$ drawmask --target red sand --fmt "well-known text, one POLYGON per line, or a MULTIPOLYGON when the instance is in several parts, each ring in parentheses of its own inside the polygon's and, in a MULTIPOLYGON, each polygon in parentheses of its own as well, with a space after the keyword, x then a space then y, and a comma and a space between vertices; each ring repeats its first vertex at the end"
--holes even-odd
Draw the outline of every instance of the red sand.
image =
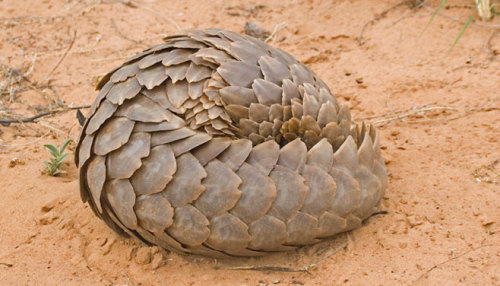
MULTIPOLYGON (((29 79, 41 86, 58 61, 63 60, 50 77, 52 88, 20 90, 12 103, 4 91, 0 97, 0 118, 15 114, 29 115, 41 112, 38 107, 63 101, 67 104, 86 105, 94 100, 96 79, 121 63, 124 58, 161 41, 162 34, 176 33, 176 27, 164 17, 169 17, 183 29, 217 27, 243 33, 246 20, 272 31, 276 24, 285 22, 287 27, 278 31, 271 44, 289 52, 310 66, 325 81, 340 100, 350 105, 355 119, 369 118, 380 127, 384 155, 391 176, 383 205, 388 214, 371 217, 364 227, 313 247, 257 259, 238 259, 224 261, 166 253, 132 240, 119 237, 109 229, 80 201, 76 168, 70 159, 63 165, 68 174, 52 178, 41 172, 49 155, 42 146, 47 143, 61 144, 67 137, 76 138, 79 130, 74 111, 60 113, 31 123, 1 127, 0 146, 0 285, 339 285, 500 285, 500 279, 500 60, 500 33, 492 34, 493 29, 471 25, 453 51, 448 52, 463 24, 438 15, 422 35, 437 1, 416 11, 403 4, 379 15, 395 4, 391 1, 212 1, 172 1, 138 0, 136 8, 116 1, 83 0, 79 1, 46 0, 36 1, 0 0, 0 63, 27 73, 37 55, 29 79), (308 273, 226 269, 237 266, 261 266, 265 265, 308 269, 308 273), (400 120, 386 120, 397 111, 402 111, 400 120), (78 32, 67 57, 62 58, 72 41, 74 31, 78 32), (363 46, 357 41, 364 27, 363 46)), ((441 11, 449 16, 467 19, 474 1, 448 1, 453 5, 441 11)), ((500 26, 499 17, 492 21, 480 24, 500 26)), ((8 73, 1 78, 3 84, 10 79, 8 73)))

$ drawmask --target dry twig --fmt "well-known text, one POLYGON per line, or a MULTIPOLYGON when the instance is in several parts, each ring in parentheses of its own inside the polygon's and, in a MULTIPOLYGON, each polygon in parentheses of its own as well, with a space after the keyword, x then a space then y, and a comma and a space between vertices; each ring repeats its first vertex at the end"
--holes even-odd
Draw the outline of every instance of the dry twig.
POLYGON ((329 258, 336 253, 342 249, 347 249, 348 241, 340 247, 331 251, 326 255, 317 261, 315 262, 299 268, 295 268, 280 266, 244 266, 228 267, 223 269, 232 270, 250 270, 255 271, 272 272, 270 271, 279 272, 298 272, 311 274, 309 270, 316 267, 323 261, 329 258))
POLYGON ((137 40, 131 38, 122 33, 122 32, 118 27, 115 22, 113 18, 111 18, 111 22, 113 27, 117 32, 120 36, 126 40, 133 42, 137 44, 140 44, 141 42, 137 40))
POLYGON ((274 41, 276 36, 277 32, 287 27, 287 23, 286 22, 282 22, 280 23, 275 25, 275 26, 271 34, 266 38, 264 42, 266 42, 266 43, 272 40, 274 41))
MULTIPOLYGON (((490 24, 484 24, 472 22, 469 24, 471 25, 484 28, 495 29, 500 29, 500 25, 490 24)), ((458 18, 447 15, 440 12, 437 12, 437 15, 441 16, 460 23, 465 24, 467 23, 467 20, 463 20, 458 18)), ((422 7, 432 12, 433 14, 435 11, 435 9, 425 5, 422 7)))
POLYGON ((439 110, 448 110, 457 111, 457 109, 452 107, 446 106, 433 106, 423 105, 425 106, 415 107, 410 109, 399 111, 394 111, 390 113, 365 117, 359 120, 364 120, 377 119, 370 122, 375 126, 384 126, 389 123, 398 120, 410 117, 410 116, 415 115, 421 113, 429 112, 439 110))
POLYGON ((365 42, 363 36, 366 29, 369 25, 372 25, 378 21, 386 17, 387 13, 388 13, 394 9, 406 4, 404 3, 407 1, 402 1, 390 7, 378 14, 376 14, 374 18, 363 25, 362 29, 359 36, 357 37, 358 43, 359 45, 363 45, 365 42))
POLYGON ((62 56, 54 67, 49 73, 46 78, 47 83, 50 79, 50 77, 52 74, 59 66, 65 58, 73 46, 74 43, 76 39, 77 33, 77 32, 78 31, 74 30, 73 36, 69 46, 68 47, 62 56))
POLYGON ((43 112, 33 116, 24 118, 4 118, 0 119, 0 124, 4 126, 8 126, 12 123, 22 123, 33 122, 37 119, 43 117, 57 113, 72 110, 77 110, 81 109, 88 108, 91 106, 89 105, 83 105, 85 106, 68 107, 57 109, 52 110, 45 112, 43 112))
POLYGON ((0 265, 3 265, 9 267, 9 268, 13 266, 13 264, 4 262, 0 262, 0 265))
POLYGON ((411 3, 411 5, 408 5, 412 8, 411 9, 406 11, 402 16, 392 23, 389 27, 393 26, 401 21, 405 18, 406 18, 409 13, 413 11, 417 11, 418 10, 425 5, 425 1, 422 1, 418 0, 416 1, 412 1, 416 3, 411 3))
POLYGON ((498 35, 500 30, 494 30, 490 35, 487 40, 483 43, 482 48, 483 49, 490 55, 489 60, 492 61, 495 59, 496 55, 492 48, 491 42, 493 38, 497 35, 498 35))
POLYGON ((135 8, 136 7, 146 10, 165 20, 171 24, 176 28, 178 32, 182 33, 183 31, 179 25, 171 18, 164 15, 149 7, 140 4, 134 1, 130 0, 120 0, 120 4, 121 3, 126 6, 135 8))
POLYGON ((315 264, 311 264, 301 268, 293 268, 277 266, 241 266, 225 268, 223 269, 232 270, 248 270, 261 271, 268 272, 266 271, 285 272, 297 272, 310 273, 309 270, 311 267, 315 267, 317 265, 315 264))
POLYGON ((447 260, 434 265, 428 269, 423 273, 415 280, 413 281, 411 285, 415 285, 417 282, 423 278, 432 271, 437 268, 443 265, 455 260, 468 254, 471 252, 472 252, 485 247, 494 246, 492 245, 481 245, 481 246, 474 248, 472 248, 465 252, 457 256, 455 256, 447 260))

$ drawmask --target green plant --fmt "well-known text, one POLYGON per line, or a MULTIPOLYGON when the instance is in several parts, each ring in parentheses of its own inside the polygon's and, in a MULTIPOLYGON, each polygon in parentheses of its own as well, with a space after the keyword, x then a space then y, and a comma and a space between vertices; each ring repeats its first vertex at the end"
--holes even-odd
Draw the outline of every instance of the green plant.
POLYGON ((68 155, 68 153, 63 153, 65 149, 71 141, 71 139, 66 139, 63 143, 59 148, 51 144, 45 144, 44 146, 52 156, 50 159, 50 162, 44 161, 44 163, 46 167, 45 172, 51 176, 56 176, 61 173, 64 173, 61 169, 62 164, 64 160, 68 155))
MULTIPOLYGON (((479 15, 481 19, 485 21, 490 19, 492 17, 491 13, 492 11, 494 15, 498 14, 496 7, 496 4, 491 4, 490 0, 475 0, 475 5, 479 15)), ((468 18, 465 22, 450 49, 452 51, 460 39, 463 35, 465 31, 471 23, 474 18, 474 13, 471 13, 468 18)), ((429 21, 422 32, 422 35, 426 31, 428 27, 439 12, 446 4, 447 0, 441 0, 438 6, 434 11, 429 21)))

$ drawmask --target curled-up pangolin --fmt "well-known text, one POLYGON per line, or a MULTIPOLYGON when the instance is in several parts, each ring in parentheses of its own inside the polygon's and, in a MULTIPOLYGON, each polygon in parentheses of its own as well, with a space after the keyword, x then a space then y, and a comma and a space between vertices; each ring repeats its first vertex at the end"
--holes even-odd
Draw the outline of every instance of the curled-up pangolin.
POLYGON ((165 38, 165 42, 134 56, 104 77, 98 86, 100 92, 83 127, 77 147, 75 161, 79 168, 81 196, 84 202, 88 202, 95 213, 116 231, 168 249, 210 256, 230 255, 251 256, 292 249, 360 226, 362 221, 371 215, 384 194, 387 180, 385 165, 380 153, 378 133, 372 126, 354 124, 347 106, 340 106, 326 85, 307 67, 285 52, 253 38, 222 30, 210 29, 165 38))

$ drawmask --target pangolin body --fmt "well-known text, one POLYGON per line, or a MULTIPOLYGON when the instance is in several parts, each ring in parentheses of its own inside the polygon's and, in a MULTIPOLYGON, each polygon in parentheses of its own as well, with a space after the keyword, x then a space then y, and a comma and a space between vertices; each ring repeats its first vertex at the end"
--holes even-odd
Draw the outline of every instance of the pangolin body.
POLYGON ((223 30, 192 30, 184 35, 168 36, 162 43, 134 56, 104 77, 98 86, 100 92, 83 127, 77 147, 75 161, 79 169, 81 197, 101 219, 116 231, 171 250, 210 256, 251 256, 292 249, 360 226, 362 221, 372 214, 384 194, 387 180, 385 165, 380 153, 378 133, 372 126, 354 124, 347 106, 340 106, 324 82, 307 67, 282 50, 274 48, 254 38, 223 30))

